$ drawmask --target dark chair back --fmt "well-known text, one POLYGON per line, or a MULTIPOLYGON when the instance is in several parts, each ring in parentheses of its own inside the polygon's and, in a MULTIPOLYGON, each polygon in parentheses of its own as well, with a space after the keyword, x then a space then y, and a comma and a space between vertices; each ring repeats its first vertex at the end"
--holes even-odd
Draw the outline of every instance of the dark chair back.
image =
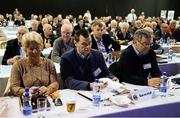
POLYGON ((109 68, 110 72, 115 76, 119 78, 119 73, 118 75, 119 71, 119 62, 118 61, 113 63, 109 66, 109 68))

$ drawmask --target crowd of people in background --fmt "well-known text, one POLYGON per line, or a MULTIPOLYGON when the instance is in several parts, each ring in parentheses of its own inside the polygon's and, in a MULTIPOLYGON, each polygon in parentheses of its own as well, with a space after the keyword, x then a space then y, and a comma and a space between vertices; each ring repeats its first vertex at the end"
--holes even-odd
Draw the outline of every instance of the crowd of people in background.
MULTIPOLYGON (((30 55, 31 51, 23 52, 21 39, 23 35, 28 32, 37 32, 35 33, 31 33, 37 36, 41 35, 42 39, 41 50, 47 48, 52 47, 53 49, 48 58, 57 63, 61 63, 61 65, 65 68, 61 68, 62 75, 62 79, 64 79, 65 85, 66 87, 76 89, 85 89, 89 90, 92 88, 91 84, 94 80, 89 79, 94 77, 94 75, 106 76, 116 79, 107 69, 104 62, 95 63, 98 58, 101 62, 103 58, 102 54, 106 54, 107 54, 111 51, 120 51, 121 45, 132 45, 128 50, 132 50, 137 47, 137 51, 141 49, 140 43, 142 43, 141 40, 139 42, 138 36, 143 35, 140 37, 149 43, 145 46, 149 46, 153 50, 160 50, 162 49, 159 43, 162 38, 166 42, 170 39, 175 39, 176 42, 180 42, 180 17, 175 20, 169 20, 158 17, 145 16, 145 13, 143 12, 138 16, 135 11, 135 9, 131 9, 131 12, 124 18, 121 16, 116 16, 114 19, 110 16, 95 17, 93 18, 89 10, 85 13, 83 15, 79 15, 77 18, 72 15, 68 15, 64 17, 60 14, 54 17, 50 14, 43 15, 31 14, 30 18, 31 22, 31 26, 26 28, 25 19, 19 10, 16 8, 12 15, 7 13, 4 17, 1 13, 0 16, 0 26, 5 27, 11 27, 15 26, 19 27, 17 34, 17 39, 11 40, 8 41, 5 53, 3 60, 3 64, 14 64, 20 57, 16 55, 20 55, 27 54, 25 55, 30 58, 24 59, 24 61, 31 59, 30 55), (94 59, 94 64, 100 66, 100 68, 96 67, 93 74, 86 73, 91 70, 85 66, 83 60, 86 59, 86 63, 90 65, 89 59, 94 59), (82 68, 87 69, 87 72, 83 72, 83 76, 74 75, 78 69, 77 65, 75 65, 80 57, 82 58, 82 63, 81 61, 82 68), (148 29, 149 34, 145 31, 141 31, 141 29, 148 29), (89 80, 84 80, 84 76, 88 76, 89 80), (90 51, 94 56, 89 56, 90 51), (91 46, 91 47, 87 49, 82 47, 86 47, 91 46), (75 67, 70 68, 73 63, 75 67), (90 82, 90 83, 80 81, 82 80, 90 82), (69 55, 73 55, 71 59, 70 59, 69 55), (14 52, 10 49, 14 48, 14 52), (103 71, 103 75, 99 74, 103 71), (82 53, 88 53, 84 55, 82 53), (93 51, 98 50, 99 52, 93 51), (135 31, 139 31, 138 33, 135 31), (89 40, 89 36, 91 37, 89 40)), ((160 76, 160 73, 156 63, 156 61, 152 60, 156 68, 157 72, 152 73, 152 77, 155 77, 155 85, 143 79, 141 81, 131 82, 133 83, 142 85, 146 84, 151 86, 158 87, 159 86, 158 81, 156 77, 160 76)), ((38 59, 42 59, 37 63, 44 63, 44 60, 40 57, 43 56, 39 51, 38 55, 38 59)), ((128 82, 130 80, 126 80, 125 76, 119 75, 120 81, 124 80, 128 82)), ((148 55, 153 55, 155 59, 154 53, 147 48, 148 55)), ((130 63, 122 58, 119 62, 126 63, 130 63)), ((130 76, 126 70, 119 70, 123 73, 126 72, 126 76, 130 76)), ((146 72, 146 75, 141 75, 147 79, 148 72, 146 72)), ((12 69, 17 69, 20 65, 16 64, 16 66, 12 69)), ((57 77, 54 77, 51 82, 55 81, 57 77)), ((47 92, 47 88, 43 88, 44 92, 47 92)), ((52 89, 50 92, 54 90, 53 87, 47 87, 52 89)), ((123 64, 121 64, 121 68, 125 68, 123 64)), ((13 88, 16 94, 18 91, 13 88)), ((22 60, 19 64, 24 63, 22 60)), ((30 34, 27 38, 31 38, 30 34)), ((58 85, 56 85, 55 88, 56 90, 58 85)), ((52 69, 55 68, 51 65, 52 69)), ((157 52, 162 53, 163 51, 157 52)))
MULTIPOLYGON (((168 20, 163 18, 152 16, 154 17, 147 16, 146 17, 144 12, 141 12, 140 16, 136 15, 136 14, 135 9, 131 9, 130 13, 125 17, 119 16, 115 16, 115 19, 110 16, 103 16, 99 17, 95 16, 93 19, 90 12, 88 9, 84 15, 80 15, 77 17, 72 16, 74 15, 67 15, 63 18, 64 17, 60 14, 55 17, 50 14, 47 14, 43 16, 42 14, 37 15, 35 14, 31 14, 30 18, 31 22, 31 27, 29 27, 30 32, 31 31, 35 31, 39 33, 44 37, 42 38, 48 38, 44 41, 48 43, 48 39, 54 39, 61 36, 60 29, 61 31, 61 26, 65 23, 71 23, 73 27, 73 31, 72 36, 74 35, 75 31, 76 31, 83 28, 88 29, 91 33, 92 29, 91 27, 93 23, 97 21, 102 23, 104 28, 104 32, 105 34, 109 34, 113 40, 117 41, 121 44, 127 44, 129 40, 130 41, 131 41, 134 34, 137 29, 140 29, 145 27, 149 27, 153 29, 154 35, 154 40, 158 40, 163 37, 164 38, 168 38, 166 37, 175 38, 178 42, 180 38, 179 34, 180 30, 179 28, 180 18, 179 16, 175 21, 174 19, 170 20, 168 20), (49 24, 49 26, 48 26, 44 24, 49 24), (49 33, 48 35, 48 31, 49 29, 49 33), (165 33, 166 35, 162 34, 165 33)), ((17 26, 26 25, 25 23, 25 19, 19 10, 16 8, 12 15, 8 13, 4 16, 5 15, 0 14, 0 26, 17 26)), ((51 47, 53 42, 54 41, 51 41, 51 47)))

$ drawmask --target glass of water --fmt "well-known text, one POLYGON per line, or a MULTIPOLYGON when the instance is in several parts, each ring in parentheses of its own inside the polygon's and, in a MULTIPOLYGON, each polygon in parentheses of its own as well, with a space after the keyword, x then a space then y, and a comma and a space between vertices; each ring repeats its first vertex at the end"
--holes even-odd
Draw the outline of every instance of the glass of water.
POLYGON ((47 107, 47 98, 45 97, 39 97, 37 100, 37 108, 38 114, 38 118, 45 118, 46 117, 47 107))
POLYGON ((168 92, 168 96, 174 96, 175 94, 175 90, 177 85, 175 81, 172 81, 172 79, 169 79, 167 82, 168 91, 166 92, 168 92))

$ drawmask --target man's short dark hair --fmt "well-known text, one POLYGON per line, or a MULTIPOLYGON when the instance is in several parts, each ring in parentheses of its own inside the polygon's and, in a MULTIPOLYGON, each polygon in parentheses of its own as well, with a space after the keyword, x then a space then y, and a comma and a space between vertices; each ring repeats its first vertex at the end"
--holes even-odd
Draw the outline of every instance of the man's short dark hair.
POLYGON ((80 35, 84 37, 85 38, 91 37, 90 36, 89 32, 85 29, 82 29, 78 30, 75 34, 75 41, 78 42, 79 40, 80 35))

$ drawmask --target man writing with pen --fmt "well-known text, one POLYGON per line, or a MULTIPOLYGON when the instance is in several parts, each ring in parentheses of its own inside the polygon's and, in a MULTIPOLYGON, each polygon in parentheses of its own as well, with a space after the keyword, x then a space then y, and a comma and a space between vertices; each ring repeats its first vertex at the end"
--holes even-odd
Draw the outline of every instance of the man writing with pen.
POLYGON ((146 85, 159 88, 160 80, 161 73, 157 64, 155 52, 151 49, 150 48, 152 42, 152 36, 150 32, 146 29, 141 29, 136 31, 134 36, 133 43, 134 44, 130 45, 127 49, 125 49, 121 55, 119 62, 119 68, 117 77, 120 78, 121 81, 133 84, 142 85, 146 85))
MULTIPOLYGON (((63 54, 61 58, 60 67, 61 77, 64 82, 64 87, 66 88, 78 90, 92 90, 93 86, 93 84, 96 78, 108 77, 115 81, 119 81, 118 78, 117 78, 109 72, 105 63, 104 58, 101 52, 97 50, 91 49, 92 42, 91 39, 89 32, 86 30, 83 29, 76 32, 75 37, 74 43, 76 47, 76 48, 70 51, 63 54)), ((101 88, 104 88, 106 85, 107 84, 101 83, 101 88)))

